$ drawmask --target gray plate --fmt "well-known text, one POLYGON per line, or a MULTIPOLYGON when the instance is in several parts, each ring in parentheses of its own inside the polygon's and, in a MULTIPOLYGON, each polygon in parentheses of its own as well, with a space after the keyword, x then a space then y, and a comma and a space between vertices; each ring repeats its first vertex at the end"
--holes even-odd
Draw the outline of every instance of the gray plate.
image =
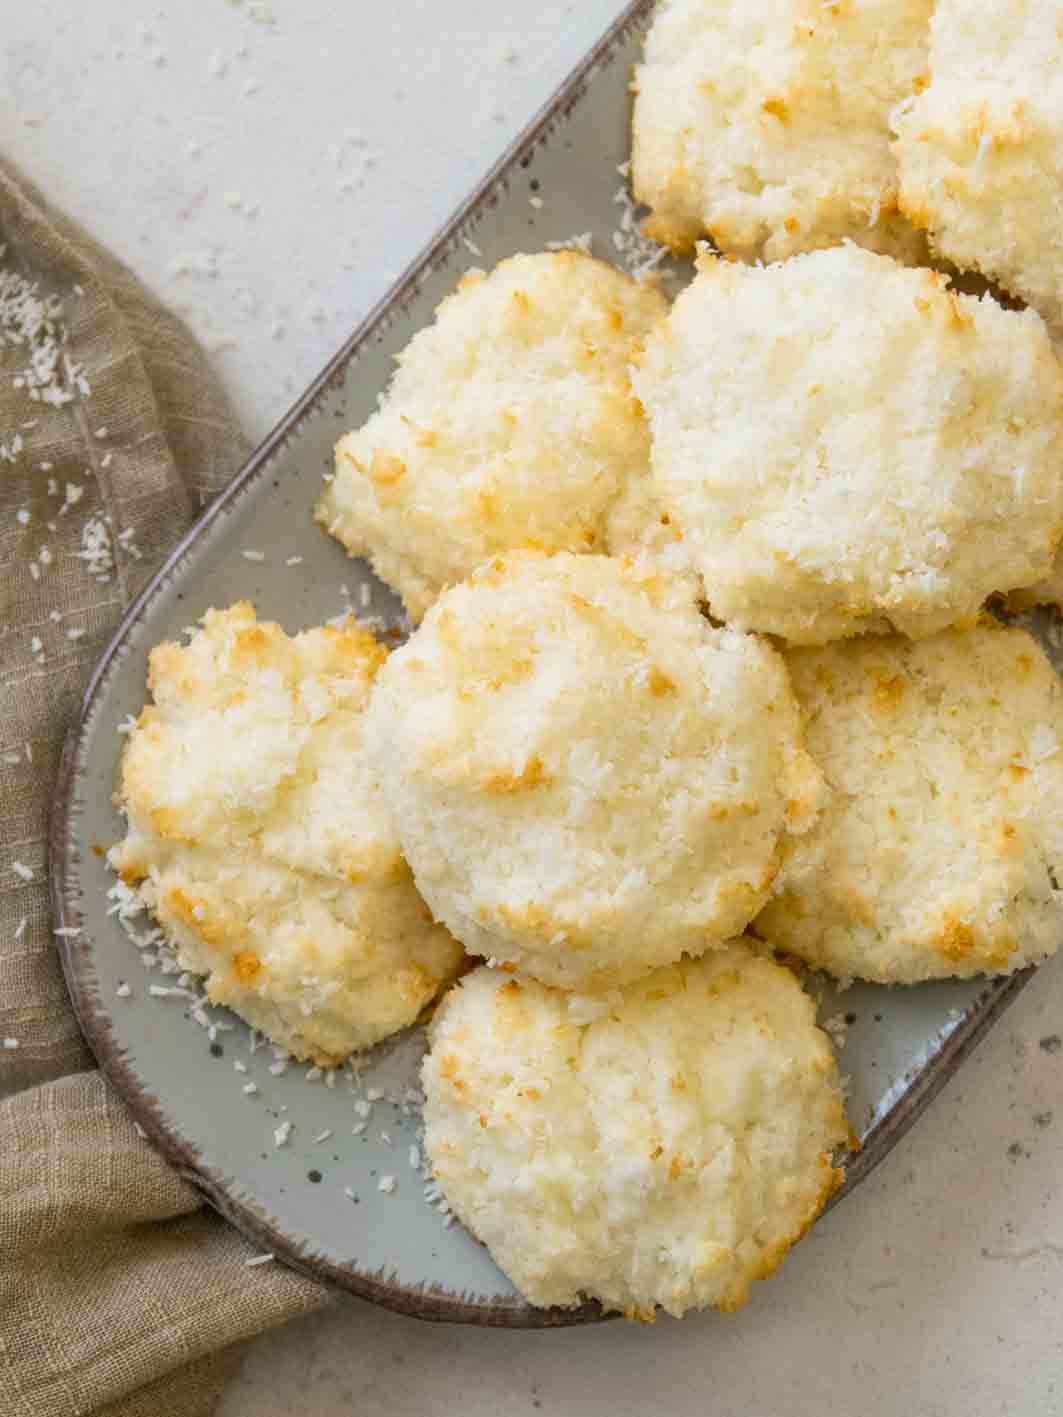
MULTIPOLYGON (((596 254, 617 258, 619 165, 628 157, 628 82, 651 7, 649 0, 632 4, 424 254, 382 302, 179 546, 127 616, 89 684, 79 720, 67 742, 51 832, 51 878, 57 927, 81 932, 62 937, 66 975, 79 1019, 99 1062, 154 1142, 224 1215, 267 1251, 305 1271, 396 1309, 430 1318, 513 1326, 565 1325, 599 1316, 593 1305, 575 1312, 534 1310, 522 1300, 479 1245, 458 1226, 445 1227, 408 1160, 419 1120, 402 1098, 415 1077, 422 1041, 416 1030, 375 1051, 330 1089, 297 1066, 276 1077, 268 1047, 251 1053, 247 1028, 220 1010, 215 1048, 181 996, 151 997, 148 986, 176 982, 143 968, 136 949, 107 908, 112 878, 96 850, 120 837, 123 825, 110 804, 120 748, 117 726, 143 703, 146 653, 158 640, 176 635, 206 610, 244 596, 292 632, 354 607, 397 622, 398 604, 360 562, 351 561, 311 523, 310 512, 337 435, 367 417, 399 351, 465 269, 590 230, 596 254), (363 1132, 352 1134, 368 1089, 381 1090, 363 1132), (273 1130, 282 1120, 294 1123, 287 1144, 275 1146, 273 1130), (384 1176, 396 1178, 393 1193, 378 1189, 384 1176), (130 998, 115 995, 123 980, 133 988, 130 998)), ((851 1117, 864 1146, 848 1168, 848 1190, 872 1170, 1026 981, 1021 974, 1005 982, 933 985, 904 991, 857 986, 836 999, 825 986, 822 1016, 846 1013, 851 1020, 842 1065, 851 1080, 851 1117)))

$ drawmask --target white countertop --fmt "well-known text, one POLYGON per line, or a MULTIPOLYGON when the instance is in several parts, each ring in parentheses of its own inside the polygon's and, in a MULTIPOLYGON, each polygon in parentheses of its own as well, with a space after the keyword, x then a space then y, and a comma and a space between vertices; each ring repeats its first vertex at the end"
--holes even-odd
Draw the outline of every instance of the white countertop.
MULTIPOLYGON (((165 4, 44 0, 13 7, 0 38, 0 127, 5 151, 181 312, 206 342, 253 435, 263 435, 622 5, 616 0, 268 0, 171 0, 165 4)), ((821 1417, 825 1412, 864 1417, 1059 1417, 1063 1404, 1063 1054, 1040 1043, 1063 1032, 1063 960, 1046 967, 963 1070, 872 1178, 822 1223, 740 1315, 529 1334, 428 1326, 353 1302, 258 1341, 223 1405, 223 1417, 434 1417, 549 1417, 821 1417)))

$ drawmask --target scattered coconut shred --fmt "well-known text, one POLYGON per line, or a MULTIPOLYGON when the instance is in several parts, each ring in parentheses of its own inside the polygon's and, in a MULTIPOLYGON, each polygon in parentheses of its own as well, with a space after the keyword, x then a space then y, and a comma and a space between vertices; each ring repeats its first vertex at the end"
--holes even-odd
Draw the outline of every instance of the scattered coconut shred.
POLYGON ((612 243, 625 269, 635 278, 643 278, 657 269, 669 256, 669 251, 643 234, 640 209, 633 199, 629 188, 630 162, 626 161, 618 165, 616 170, 623 180, 613 197, 614 204, 620 207, 619 223, 612 235, 612 243))
POLYGON ((115 565, 111 532, 108 519, 101 513, 87 519, 82 528, 80 550, 76 554, 77 558, 83 561, 87 572, 102 583, 110 580, 115 565))
MULTIPOLYGON (((64 318, 64 302, 58 294, 44 295, 38 283, 3 264, 8 248, 0 244, 0 348, 17 349, 25 362, 12 379, 13 387, 24 391, 29 401, 58 409, 91 395, 91 387, 80 364, 68 354, 69 333, 64 318)), ((114 537, 108 516, 96 511, 82 525, 79 550, 73 554, 98 583, 109 583, 115 570, 114 537)), ((82 483, 67 482, 62 490, 55 478, 48 478, 47 495, 64 497, 58 513, 63 516, 82 501, 86 491, 82 483)), ((21 431, 6 442, 0 442, 0 463, 19 464, 27 448, 21 431)), ((29 566, 32 578, 39 581, 54 561, 49 547, 41 546, 29 566)), ((133 559, 140 559, 132 528, 126 528, 116 540, 133 559)), ((17 513, 18 526, 30 527, 33 514, 25 508, 17 513)), ((38 472, 50 472, 53 464, 46 461, 35 465, 38 472)), ((109 430, 102 426, 93 433, 98 441, 107 437, 109 430)), ((36 418, 21 425, 28 431, 38 426, 36 418)), ((79 639, 83 631, 70 630, 67 637, 79 639)), ((113 454, 109 450, 101 461, 106 468, 113 454)), ((74 294, 84 296, 83 287, 74 285, 74 294)), ((38 662, 43 662, 43 655, 34 650, 38 662)), ((56 531, 55 523, 47 522, 50 530, 56 531)))
MULTIPOLYGON (((68 336, 63 317, 63 301, 56 295, 42 296, 38 282, 28 280, 17 272, 0 264, 0 342, 23 351, 27 363, 13 379, 13 387, 24 390, 31 401, 58 407, 71 403, 77 396, 88 397, 91 391, 80 365, 72 361, 66 351, 68 336)), ((0 245, 0 263, 5 260, 7 245, 0 245)), ((16 436, 15 442, 21 447, 22 440, 16 436)))
MULTIPOLYGON (((393 1116, 376 1133, 376 1140, 387 1147, 395 1144, 389 1127, 406 1127, 406 1161, 421 1186, 424 1201, 439 1214, 446 1228, 455 1223, 449 1207, 434 1179, 423 1145, 422 1092, 412 1084, 387 1092, 381 1087, 363 1085, 358 1057, 349 1058, 340 1068, 324 1070, 317 1066, 297 1063, 281 1046, 270 1044, 272 1061, 265 1070, 271 1078, 282 1076, 292 1066, 302 1066, 305 1083, 321 1082, 330 1091, 342 1083, 353 1096, 351 1107, 357 1119, 350 1129, 352 1136, 362 1136, 370 1130, 378 1104, 392 1109, 393 1116)), ((177 978, 173 984, 148 984, 147 996, 169 1007, 175 1000, 183 1003, 188 1017, 204 1029, 211 1044, 222 1033, 234 1033, 234 1025, 217 1016, 197 977, 184 971, 162 929, 151 922, 146 906, 137 891, 118 879, 109 891, 109 914, 115 916, 136 948, 144 969, 177 978), (144 916, 148 927, 138 929, 144 916)), ((296 1121, 266 1113, 262 1124, 270 1132, 274 1151, 289 1147, 296 1129, 296 1121)), ((247 1099, 262 1095, 258 1084, 245 1081, 249 1066, 241 1058, 233 1061, 234 1082, 247 1099)), ((392 1173, 380 1176, 376 1189, 381 1196, 395 1195, 399 1187, 399 1178, 392 1173)), ((247 1030, 247 1056, 259 1053, 265 1041, 256 1029, 247 1030)), ((323 1144, 334 1136, 333 1128, 326 1128, 311 1139, 314 1144, 323 1144)), ((114 992, 119 999, 133 998, 133 989, 123 981, 114 992)), ((343 1194, 354 1202, 361 1198, 351 1185, 342 1186, 343 1194)), ((131 721, 119 725, 119 734, 129 732, 131 721)), ((276 1109, 283 1115, 287 1106, 276 1109)))
POLYGON ((840 1012, 828 1018, 821 1023, 821 1027, 829 1035, 836 1050, 840 1052, 845 1048, 847 1041, 847 1036, 849 1024, 845 1015, 840 1012))

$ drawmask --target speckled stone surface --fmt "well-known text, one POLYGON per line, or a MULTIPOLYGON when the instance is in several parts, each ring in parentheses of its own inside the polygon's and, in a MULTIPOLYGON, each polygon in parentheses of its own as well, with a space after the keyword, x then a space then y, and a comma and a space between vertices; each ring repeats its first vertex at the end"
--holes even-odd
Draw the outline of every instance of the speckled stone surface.
MULTIPOLYGON (((206 340, 254 435, 262 435, 620 7, 616 0, 393 0, 381 7, 329 0, 272 0, 268 6, 199 0, 164 7, 100 0, 91 8, 41 0, 3 29, 0 110, 6 152, 130 263, 206 340)), ((827 1219, 741 1315, 539 1334, 434 1328, 353 1303, 259 1341, 223 1405, 223 1417, 473 1414, 667 1414, 730 1417, 837 1413, 1047 1417, 1063 1408, 1063 982, 1063 964, 1048 965, 965 1068, 870 1180, 827 1219)))

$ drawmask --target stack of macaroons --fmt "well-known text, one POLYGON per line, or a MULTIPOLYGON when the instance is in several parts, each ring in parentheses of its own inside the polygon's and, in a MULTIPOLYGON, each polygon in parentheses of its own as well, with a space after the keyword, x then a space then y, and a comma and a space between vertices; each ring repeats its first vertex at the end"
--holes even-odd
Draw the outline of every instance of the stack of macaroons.
POLYGON ((794 968, 892 984, 1011 971, 1052 954, 1063 931, 1063 686, 1035 638, 990 619, 987 603, 1058 601, 1063 520, 1063 369, 1042 316, 1055 322, 1063 255, 1045 214, 1063 205, 1063 176, 1043 147, 1063 106, 1063 40, 1035 4, 1021 27, 940 0, 931 31, 929 0, 663 0, 636 84, 634 180, 657 236, 680 250, 711 234, 722 256, 702 248, 692 282, 670 308, 658 289, 575 252, 519 256, 464 281, 407 349, 375 414, 343 440, 317 519, 397 589, 418 629, 386 660, 352 629, 287 638, 240 608, 211 616, 188 648, 155 651, 154 695, 127 748, 123 792, 131 833, 113 855, 219 996, 298 1050, 331 1060, 407 1023, 457 972, 461 949, 484 961, 441 998, 424 1067, 426 1150, 449 1203, 533 1303, 573 1306, 589 1298, 638 1317, 708 1305, 734 1309, 812 1222, 841 1177, 836 1155, 850 1139, 836 1064, 794 968), (958 292, 934 269, 916 225, 955 263, 993 276, 1034 309, 958 292), (196 778, 201 747, 223 721, 264 759, 254 775, 239 755, 208 782, 196 778), (1039 106, 1023 108, 1024 58, 1038 49, 1039 106))
POLYGON ((441 596, 378 678, 366 722, 367 743, 415 880, 436 916, 488 963, 445 997, 433 1023, 426 1072, 425 1144, 448 1201, 534 1302, 573 1305, 586 1295, 639 1316, 708 1304, 736 1308, 754 1278, 769 1273, 818 1212, 840 1177, 830 1158, 847 1138, 839 1078, 809 998, 761 944, 737 939, 761 908, 823 806, 823 779, 804 748, 800 713, 780 654, 760 638, 712 625, 697 608, 695 581, 644 560, 518 552, 490 562, 441 596))

